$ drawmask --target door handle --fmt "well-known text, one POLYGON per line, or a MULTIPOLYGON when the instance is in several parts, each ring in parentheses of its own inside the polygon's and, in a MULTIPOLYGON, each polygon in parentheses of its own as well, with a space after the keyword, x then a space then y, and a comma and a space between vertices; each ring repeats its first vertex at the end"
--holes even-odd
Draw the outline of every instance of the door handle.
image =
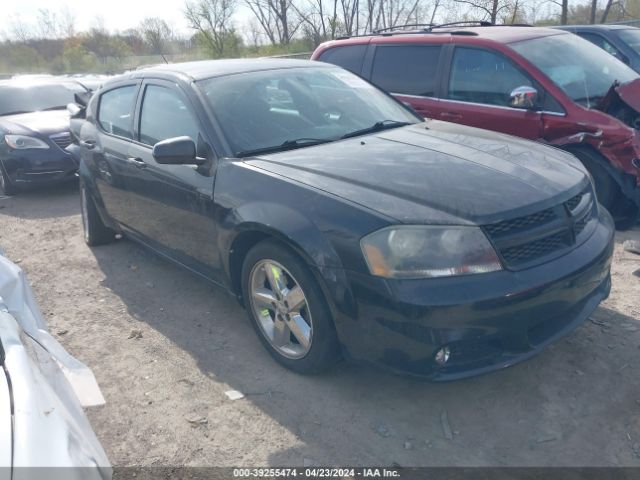
POLYGON ((441 117, 446 120, 456 121, 462 119, 462 115, 460 113, 456 112, 441 112, 441 117))
POLYGON ((79 142, 81 146, 82 146, 90 150, 93 150, 96 146, 96 142, 93 140, 85 140, 79 142))
POLYGON ((127 157, 127 160, 138 168, 146 168, 147 164, 141 158, 137 157, 127 157))

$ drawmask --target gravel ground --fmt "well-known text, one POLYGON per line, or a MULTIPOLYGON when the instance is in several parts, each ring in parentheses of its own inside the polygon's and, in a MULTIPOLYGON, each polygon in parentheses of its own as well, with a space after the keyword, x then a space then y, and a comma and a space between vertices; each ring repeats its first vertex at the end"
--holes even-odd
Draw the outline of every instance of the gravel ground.
POLYGON ((114 466, 277 466, 328 465, 477 466, 640 466, 640 271, 640 256, 622 251, 621 242, 629 238, 640 239, 640 229, 618 234, 613 271, 613 294, 582 327, 529 362, 497 373, 449 384, 429 384, 342 362, 326 375, 306 378, 286 371, 271 360, 253 332, 244 312, 233 298, 127 240, 91 250, 82 241, 77 187, 69 186, 0 199, 0 243, 9 257, 26 271, 52 331, 69 352, 93 368, 107 403, 87 413, 114 466), (242 391, 246 398, 231 400, 224 393, 230 390, 242 391))

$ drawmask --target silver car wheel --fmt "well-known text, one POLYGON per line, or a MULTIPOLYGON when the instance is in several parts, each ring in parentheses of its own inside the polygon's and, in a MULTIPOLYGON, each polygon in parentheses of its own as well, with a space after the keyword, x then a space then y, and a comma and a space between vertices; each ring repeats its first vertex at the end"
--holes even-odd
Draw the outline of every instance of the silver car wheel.
POLYGON ((292 359, 298 359, 304 357, 311 349, 313 334, 313 324, 309 307, 306 297, 302 289, 292 274, 277 262, 270 260, 260 260, 253 268, 249 277, 250 297, 250 304, 261 331, 272 346, 283 356, 292 359))

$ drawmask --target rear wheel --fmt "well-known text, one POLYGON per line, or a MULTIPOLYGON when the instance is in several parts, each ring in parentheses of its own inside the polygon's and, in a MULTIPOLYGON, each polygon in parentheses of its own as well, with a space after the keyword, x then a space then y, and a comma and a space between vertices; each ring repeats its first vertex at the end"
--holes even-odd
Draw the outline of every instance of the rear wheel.
POLYGON ((7 174, 5 172, 0 162, 0 189, 5 195, 10 196, 17 194, 17 190, 15 186, 11 184, 7 174))
POLYGON ((263 344, 276 361, 294 371, 305 374, 316 373, 326 369, 339 358, 339 346, 332 318, 322 291, 308 268, 300 259, 278 243, 265 240, 251 249, 244 260, 242 271, 242 290, 244 302, 255 330, 263 344))
POLYGON ((81 181, 80 186, 81 211, 85 242, 90 246, 96 246, 106 244, 115 241, 115 232, 111 229, 104 225, 93 200, 87 190, 86 186, 81 181))

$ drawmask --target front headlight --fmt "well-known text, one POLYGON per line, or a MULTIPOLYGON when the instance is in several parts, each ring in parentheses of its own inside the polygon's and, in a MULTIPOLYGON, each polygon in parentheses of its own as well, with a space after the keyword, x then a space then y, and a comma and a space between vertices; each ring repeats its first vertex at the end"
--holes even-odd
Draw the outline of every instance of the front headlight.
POLYGON ((491 272, 503 269, 495 251, 480 228, 469 226, 397 226, 383 229, 370 234, 361 240, 361 246, 371 274, 387 278, 426 278, 491 272))
POLYGON ((7 144, 10 148, 19 150, 30 149, 47 149, 50 147, 45 142, 37 138, 23 135, 5 135, 5 140, 7 144))

